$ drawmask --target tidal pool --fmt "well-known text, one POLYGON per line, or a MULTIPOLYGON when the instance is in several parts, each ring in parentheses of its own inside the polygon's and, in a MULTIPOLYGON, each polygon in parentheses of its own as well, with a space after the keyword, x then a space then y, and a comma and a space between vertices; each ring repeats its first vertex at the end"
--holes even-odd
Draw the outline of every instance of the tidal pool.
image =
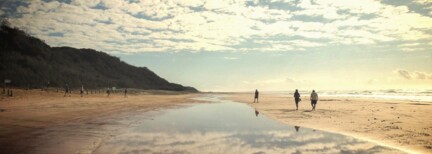
POLYGON ((96 149, 95 153, 404 153, 399 151, 343 135, 294 126, 281 123, 262 115, 258 111, 246 104, 229 101, 225 100, 221 100, 217 97, 209 97, 203 99, 210 100, 215 103, 197 104, 193 104, 187 107, 174 109, 168 109, 156 114, 154 113, 143 113, 143 115, 137 115, 139 123, 120 131, 111 138, 104 142, 96 149))

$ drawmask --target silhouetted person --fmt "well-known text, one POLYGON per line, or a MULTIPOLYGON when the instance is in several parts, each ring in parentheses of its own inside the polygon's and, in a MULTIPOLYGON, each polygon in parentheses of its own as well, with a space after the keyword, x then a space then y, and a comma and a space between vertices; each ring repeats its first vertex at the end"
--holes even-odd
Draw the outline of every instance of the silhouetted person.
POLYGON ((256 88, 254 99, 254 104, 255 102, 258 103, 258 101, 259 93, 257 89, 256 88))
POLYGON ((83 97, 84 91, 84 89, 83 84, 80 90, 80 94, 82 98, 83 97))
POLYGON ((125 88, 124 93, 124 97, 127 97, 127 92, 128 92, 127 88, 125 88))
MULTIPOLYGON (((71 92, 70 91, 68 84, 65 85, 65 91, 64 96, 65 98, 67 94, 71 92)), ((70 97, 70 94, 69 95, 70 97)))
POLYGON ((294 127, 296 131, 296 132, 300 132, 299 131, 300 126, 294 126, 294 127))
POLYGON ((255 115, 258 116, 259 115, 259 111, 255 109, 255 115))
POLYGON ((107 92, 106 90, 107 93, 107 96, 110 96, 110 88, 107 88, 107 92))
POLYGON ((50 82, 48 80, 46 87, 46 88, 47 93, 50 85, 50 82))
POLYGON ((298 103, 301 101, 300 96, 300 95, 297 89, 296 88, 294 95, 296 107, 296 110, 298 110, 298 103))
POLYGON ((313 90, 310 97, 312 108, 312 110, 315 110, 318 99, 318 96, 316 92, 314 91, 316 90, 313 90))

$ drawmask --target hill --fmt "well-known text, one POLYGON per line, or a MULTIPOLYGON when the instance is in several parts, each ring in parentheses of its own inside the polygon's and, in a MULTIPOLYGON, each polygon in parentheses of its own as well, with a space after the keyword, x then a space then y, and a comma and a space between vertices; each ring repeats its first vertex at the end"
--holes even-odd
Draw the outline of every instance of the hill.
POLYGON ((117 57, 111 56, 103 52, 96 51, 92 49, 77 49, 69 47, 51 47, 39 39, 31 36, 27 34, 23 31, 12 27, 7 24, 0 25, 0 77, 2 84, 4 79, 11 79, 13 86, 23 88, 38 88, 47 86, 54 87, 64 87, 66 83, 72 88, 77 88, 83 85, 88 89, 114 87, 123 88, 132 88, 158 90, 183 91, 197 91, 195 88, 183 86, 179 84, 171 83, 157 75, 146 67, 136 67, 128 64, 122 61, 117 57))

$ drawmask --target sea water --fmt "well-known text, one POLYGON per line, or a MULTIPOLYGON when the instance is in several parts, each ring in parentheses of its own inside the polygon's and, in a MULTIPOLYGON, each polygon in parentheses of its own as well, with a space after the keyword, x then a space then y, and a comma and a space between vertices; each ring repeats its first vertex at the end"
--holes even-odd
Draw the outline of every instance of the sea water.
MULTIPOLYGON (((317 90, 319 96, 324 97, 343 97, 364 98, 368 98, 387 99, 404 100, 422 102, 428 102, 432 103, 432 90, 417 90, 391 89, 387 89, 385 90, 317 90)), ((294 91, 288 91, 284 92, 272 92, 272 93, 284 95, 289 95, 289 96, 293 95, 294 91)), ((305 90, 299 92, 304 96, 308 96, 312 92, 310 91, 303 91, 305 90)))

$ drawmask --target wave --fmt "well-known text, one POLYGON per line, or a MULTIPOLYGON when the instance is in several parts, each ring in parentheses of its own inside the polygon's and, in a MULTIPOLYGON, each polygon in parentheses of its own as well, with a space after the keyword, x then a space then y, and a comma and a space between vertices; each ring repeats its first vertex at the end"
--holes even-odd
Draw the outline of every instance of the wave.
POLYGON ((387 90, 375 90, 369 91, 371 90, 355 91, 339 91, 327 92, 321 93, 325 96, 338 96, 351 97, 372 98, 380 98, 391 99, 406 100, 415 101, 428 102, 432 102, 432 90, 413 90, 393 89, 389 89, 387 90))
MULTIPOLYGON (((432 104, 432 90, 428 89, 429 90, 421 90, 399 89, 386 89, 384 90, 327 90, 317 91, 319 95, 323 96, 342 97, 348 97, 369 98, 382 98, 387 99, 408 100, 412 101, 431 102, 432 104)), ((302 95, 306 95, 311 93, 311 91, 307 91, 303 90, 305 91, 299 91, 302 95)), ((283 92, 284 95, 288 94, 289 95, 293 95, 294 91, 289 91, 287 92, 283 92)))

